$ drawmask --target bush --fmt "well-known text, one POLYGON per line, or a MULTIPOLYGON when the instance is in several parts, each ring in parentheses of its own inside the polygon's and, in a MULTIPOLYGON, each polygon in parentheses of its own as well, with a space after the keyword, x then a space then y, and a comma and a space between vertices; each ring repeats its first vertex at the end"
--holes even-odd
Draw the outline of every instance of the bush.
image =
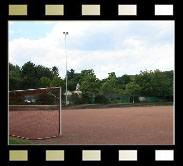
POLYGON ((91 97, 88 96, 88 94, 82 94, 81 99, 81 104, 91 104, 92 102, 91 97))
POLYGON ((97 97, 96 95, 95 101, 96 103, 103 104, 109 104, 110 102, 106 97, 102 95, 98 95, 97 97))
POLYGON ((77 104, 75 105, 79 104, 82 104, 81 98, 76 94, 72 94, 71 99, 70 105, 71 104, 77 104))

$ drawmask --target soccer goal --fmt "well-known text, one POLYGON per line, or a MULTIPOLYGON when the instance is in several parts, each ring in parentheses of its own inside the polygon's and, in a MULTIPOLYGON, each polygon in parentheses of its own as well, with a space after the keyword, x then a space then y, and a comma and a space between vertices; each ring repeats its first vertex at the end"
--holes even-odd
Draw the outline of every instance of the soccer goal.
POLYGON ((51 87, 47 88, 31 89, 21 90, 9 91, 9 134, 10 136, 19 137, 27 139, 43 139, 50 138, 63 135, 62 134, 62 110, 61 87, 51 87))

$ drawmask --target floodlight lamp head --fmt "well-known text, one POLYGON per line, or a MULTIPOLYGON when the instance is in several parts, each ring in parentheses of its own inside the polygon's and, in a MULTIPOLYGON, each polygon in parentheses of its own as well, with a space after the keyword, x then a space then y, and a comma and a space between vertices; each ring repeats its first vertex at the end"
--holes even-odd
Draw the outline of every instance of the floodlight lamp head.
POLYGON ((63 34, 68 35, 70 33, 66 32, 63 32, 63 34))

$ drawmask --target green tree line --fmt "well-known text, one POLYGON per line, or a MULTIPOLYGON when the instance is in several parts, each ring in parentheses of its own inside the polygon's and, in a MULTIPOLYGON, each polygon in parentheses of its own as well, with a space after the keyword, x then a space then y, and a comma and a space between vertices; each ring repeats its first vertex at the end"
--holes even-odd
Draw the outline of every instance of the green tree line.
MULTIPOLYGON (((77 94, 73 94, 72 99, 75 104, 92 103, 92 98, 95 97, 95 103, 108 103, 112 101, 116 101, 123 96, 127 96, 131 98, 134 103, 137 96, 149 97, 157 97, 172 101, 173 97, 173 70, 169 71, 161 71, 157 69, 153 71, 151 70, 140 71, 140 74, 133 75, 129 75, 125 74, 121 76, 117 77, 115 72, 108 73, 108 77, 104 79, 97 78, 95 73, 93 69, 83 70, 79 73, 75 72, 73 68, 69 71, 67 71, 68 83, 68 91, 74 91, 78 82, 80 85, 80 89, 82 92, 82 96, 79 97, 77 94)), ((58 68, 54 66, 50 68, 40 65, 36 65, 29 61, 21 67, 9 63, 9 91, 23 89, 31 89, 61 86, 64 93, 65 91, 65 78, 60 78, 58 68)))

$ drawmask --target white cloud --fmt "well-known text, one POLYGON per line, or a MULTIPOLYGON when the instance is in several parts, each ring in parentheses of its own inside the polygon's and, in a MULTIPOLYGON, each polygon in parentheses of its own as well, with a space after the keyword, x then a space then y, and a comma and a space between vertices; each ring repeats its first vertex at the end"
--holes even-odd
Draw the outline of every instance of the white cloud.
MULTIPOLYGON (((135 22, 129 22, 125 21, 119 24, 116 22, 105 21, 101 22, 97 21, 95 22, 91 21, 75 22, 64 21, 56 23, 51 33, 49 33, 43 38, 36 40, 21 38, 14 40, 9 43, 9 59, 11 63, 20 65, 21 66, 28 61, 31 61, 37 65, 43 65, 48 67, 57 66, 59 69, 61 77, 65 77, 65 48, 63 31, 67 31, 70 33, 67 37, 68 59, 68 71, 72 68, 78 72, 84 69, 89 69, 93 68, 98 78, 103 78, 107 77, 109 72, 116 72, 117 77, 126 74, 136 74, 145 69, 152 70, 150 69, 170 70, 174 68, 174 47, 172 43, 162 42, 157 41, 153 42, 144 38, 143 34, 130 35, 129 28, 134 26, 135 22), (96 41, 96 46, 104 44, 97 42, 99 37, 101 38, 106 37, 107 34, 111 40, 114 47, 100 47, 100 49, 86 49, 86 47, 92 47, 95 45, 85 45, 88 41, 92 40, 96 41)), ((162 27, 158 29, 160 23, 147 22, 147 25, 157 32, 156 34, 151 35, 162 34, 162 27)), ((169 27, 173 25, 168 22, 167 24, 163 24, 163 30, 167 26, 169 30, 165 33, 168 34, 172 31, 169 27)))
POLYGON ((174 30, 175 22, 173 21, 151 21, 153 22, 149 22, 149 27, 153 29, 155 30, 153 31, 157 32, 153 34, 154 36, 158 38, 163 37, 167 35, 170 35, 172 32, 174 35, 174 30))

